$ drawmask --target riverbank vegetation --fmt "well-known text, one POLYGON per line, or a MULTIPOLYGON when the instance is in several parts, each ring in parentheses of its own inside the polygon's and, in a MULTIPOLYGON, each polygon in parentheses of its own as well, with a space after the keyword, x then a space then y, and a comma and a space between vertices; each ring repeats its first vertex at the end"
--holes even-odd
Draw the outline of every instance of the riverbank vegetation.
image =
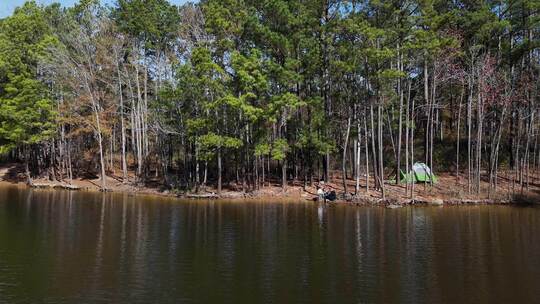
MULTIPOLYGON (((415 162, 424 162, 437 173, 446 173, 441 182, 455 181, 456 191, 479 197, 502 191, 522 192, 538 184, 540 161, 538 112, 540 53, 540 3, 532 0, 473 1, 237 0, 208 0, 176 7, 165 0, 118 0, 109 7, 94 0, 82 0, 71 9, 55 4, 41 7, 31 0, 0 22, 0 151, 5 162, 24 162, 27 179, 42 178, 69 183, 76 178, 97 179, 102 190, 112 187, 110 179, 126 185, 158 184, 165 188, 193 192, 211 188, 219 195, 225 187, 248 193, 278 181, 282 189, 312 186, 321 180, 339 183, 343 193, 359 194, 376 191, 385 199, 390 182, 400 184, 400 196, 413 197, 416 185, 400 179, 400 171, 408 172, 415 162)), ((432 181, 420 187, 427 191, 436 187, 432 181)))

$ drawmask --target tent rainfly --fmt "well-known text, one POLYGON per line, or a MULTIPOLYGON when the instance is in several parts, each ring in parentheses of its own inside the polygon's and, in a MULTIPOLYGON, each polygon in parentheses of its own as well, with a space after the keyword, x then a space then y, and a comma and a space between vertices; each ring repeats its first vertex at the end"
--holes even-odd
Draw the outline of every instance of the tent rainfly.
POLYGON ((412 168, 411 172, 409 174, 405 174, 402 170, 400 173, 400 178, 402 182, 420 182, 429 183, 432 179, 435 184, 437 181, 437 177, 433 174, 431 170, 426 164, 422 163, 415 163, 412 168))

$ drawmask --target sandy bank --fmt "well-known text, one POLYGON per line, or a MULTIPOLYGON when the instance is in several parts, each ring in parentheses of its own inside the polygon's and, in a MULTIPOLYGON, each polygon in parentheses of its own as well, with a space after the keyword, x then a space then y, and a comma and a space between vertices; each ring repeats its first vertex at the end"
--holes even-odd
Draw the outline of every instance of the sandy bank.
MULTIPOLYGON (((497 192, 489 191, 487 183, 482 184, 483 188, 480 195, 469 194, 467 190, 467 182, 465 178, 457 178, 451 174, 439 174, 439 182, 432 187, 421 184, 416 184, 413 199, 407 194, 405 185, 386 184, 386 197, 383 201, 380 192, 372 190, 366 191, 364 179, 361 189, 357 195, 353 195, 354 189, 354 180, 347 180, 347 186, 348 194, 344 194, 343 184, 339 183, 327 183, 326 187, 337 192, 339 199, 334 202, 329 202, 330 205, 341 204, 347 204, 357 206, 384 206, 390 208, 396 208, 407 206, 477 205, 525 203, 540 203, 540 187, 534 182, 521 192, 520 186, 501 176, 497 192)), ((241 185, 229 184, 219 196, 215 188, 209 187, 202 187, 198 193, 177 191, 167 189, 158 182, 152 181, 143 185, 128 182, 124 183, 119 177, 107 176, 107 192, 113 192, 174 197, 186 199, 203 199, 252 200, 256 199, 265 200, 296 201, 316 201, 316 189, 315 185, 303 187, 303 183, 299 181, 292 182, 285 191, 279 186, 279 182, 271 183, 257 189, 248 189, 242 190, 241 185)), ((100 191, 101 179, 74 179, 70 181, 54 181, 44 178, 33 179, 33 188, 60 189, 74 191, 100 191)), ((27 186, 20 165, 14 164, 0 166, 0 183, 23 185, 27 186)), ((333 181, 340 181, 341 177, 333 176, 333 181)), ((372 184, 369 189, 374 189, 372 184)))

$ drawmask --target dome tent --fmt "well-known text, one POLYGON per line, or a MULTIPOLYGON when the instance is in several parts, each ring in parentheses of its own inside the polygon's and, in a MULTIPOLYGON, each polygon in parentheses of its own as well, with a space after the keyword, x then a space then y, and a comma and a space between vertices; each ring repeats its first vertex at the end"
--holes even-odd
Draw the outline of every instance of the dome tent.
POLYGON ((406 174, 402 171, 400 171, 400 179, 402 183, 411 182, 419 182, 430 183, 432 178, 433 183, 437 183, 437 178, 426 164, 416 162, 412 167, 412 169, 409 174, 406 174))
POLYGON ((415 163, 412 168, 412 172, 414 175, 414 181, 417 182, 429 182, 432 180, 434 184, 437 180, 436 176, 433 174, 431 170, 426 164, 422 163, 415 163))

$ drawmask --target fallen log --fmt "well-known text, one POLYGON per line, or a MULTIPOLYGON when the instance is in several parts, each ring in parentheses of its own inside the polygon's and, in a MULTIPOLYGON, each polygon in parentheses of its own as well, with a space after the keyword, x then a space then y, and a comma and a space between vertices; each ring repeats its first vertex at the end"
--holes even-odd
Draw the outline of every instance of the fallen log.
POLYGON ((200 199, 216 199, 220 197, 216 194, 214 193, 210 193, 208 194, 187 194, 186 196, 187 198, 200 199))
POLYGON ((67 184, 46 183, 33 183, 29 185, 31 186, 29 187, 35 188, 39 188, 43 189, 48 188, 58 189, 75 190, 79 190, 82 188, 80 187, 75 185, 67 184))
POLYGON ((53 184, 40 183, 36 183, 34 182, 29 185, 33 188, 53 188, 53 184))
POLYGON ((63 189, 70 190, 79 190, 82 188, 80 187, 75 185, 67 184, 57 184, 53 185, 53 188, 63 189))

